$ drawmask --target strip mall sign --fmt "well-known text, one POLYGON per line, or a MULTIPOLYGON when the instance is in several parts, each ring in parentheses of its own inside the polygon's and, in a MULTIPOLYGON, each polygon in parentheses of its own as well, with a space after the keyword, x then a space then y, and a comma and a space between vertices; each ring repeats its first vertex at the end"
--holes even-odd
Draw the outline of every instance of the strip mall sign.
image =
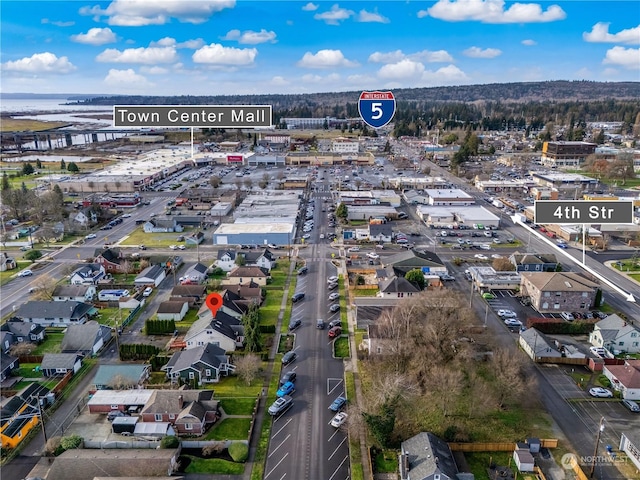
POLYGON ((227 162, 238 162, 242 163, 243 161, 243 156, 241 155, 228 155, 227 158, 227 162))

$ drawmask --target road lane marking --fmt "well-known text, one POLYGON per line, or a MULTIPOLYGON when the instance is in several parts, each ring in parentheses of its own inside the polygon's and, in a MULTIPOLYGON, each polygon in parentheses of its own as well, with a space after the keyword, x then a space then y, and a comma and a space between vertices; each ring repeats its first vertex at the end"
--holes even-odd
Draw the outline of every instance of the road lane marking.
POLYGON ((332 460, 331 459, 338 451, 342 445, 346 442, 347 438, 346 436, 345 436, 338 446, 334 449, 333 453, 328 457, 328 460, 332 460))
POLYGON ((265 473, 264 479, 266 479, 269 475, 275 471, 282 462, 286 459, 289 454, 288 451, 284 456, 273 468, 273 469, 266 474, 265 473))
POLYGON ((348 456, 345 456, 345 457, 343 460, 334 471, 334 472, 329 478, 329 480, 333 480, 334 476, 338 473, 338 471, 342 466, 348 458, 348 456))
MULTIPOLYGON (((288 424, 293 420, 289 418, 287 421, 278 431, 273 434, 271 438, 273 439, 274 438, 285 428, 286 428, 288 424)), ((274 422, 275 424, 275 421, 274 422)))
POLYGON ((285 438, 268 456, 268 458, 271 458, 272 455, 290 438, 291 434, 288 434, 285 438))

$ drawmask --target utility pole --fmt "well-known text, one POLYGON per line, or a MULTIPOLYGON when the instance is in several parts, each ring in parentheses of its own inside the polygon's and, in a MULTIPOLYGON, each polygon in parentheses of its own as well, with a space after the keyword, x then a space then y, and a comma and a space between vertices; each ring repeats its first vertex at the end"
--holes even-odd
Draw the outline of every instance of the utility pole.
POLYGON ((40 399, 42 398, 38 396, 35 396, 35 397, 37 401, 38 408, 38 412, 40 419, 42 430, 44 442, 44 445, 43 450, 46 450, 46 445, 48 441, 46 433, 45 424, 45 420, 43 416, 41 404, 40 399))
POLYGON ((598 430, 597 432, 595 444, 594 448, 594 452, 592 458, 590 473, 590 477, 592 478, 594 474, 597 454, 599 445, 600 438, 601 434, 604 429, 604 417, 601 417, 598 430))

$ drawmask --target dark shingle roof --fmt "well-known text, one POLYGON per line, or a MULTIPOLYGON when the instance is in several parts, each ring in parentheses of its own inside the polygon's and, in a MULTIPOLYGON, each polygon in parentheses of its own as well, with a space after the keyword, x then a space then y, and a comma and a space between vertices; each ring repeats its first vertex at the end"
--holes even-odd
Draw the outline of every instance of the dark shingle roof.
POLYGON ((158 308, 157 313, 178 313, 182 312, 182 310, 186 301, 165 301, 160 304, 158 308))
POLYGON ((96 341, 99 337, 101 326, 98 322, 92 320, 80 325, 69 325, 63 338, 61 346, 62 353, 71 353, 79 351, 87 351, 92 349, 96 341))
POLYGON ((26 319, 31 318, 52 318, 57 320, 58 318, 76 320, 81 318, 87 314, 94 306, 83 302, 71 301, 64 301, 60 302, 52 301, 28 301, 19 307, 15 315, 20 318, 26 319))
POLYGON ((69 370, 72 369, 78 358, 78 354, 74 353, 61 353, 57 354, 51 353, 46 353, 43 357, 41 364, 41 369, 45 370, 54 369, 65 369, 69 370))
POLYGON ((408 454, 409 470, 412 480, 421 480, 429 478, 436 474, 440 475, 441 480, 451 479, 455 479, 458 472, 456 464, 450 449, 446 442, 429 432, 421 432, 402 443, 402 452, 408 454))
POLYGON ((209 343, 208 344, 190 349, 174 353, 170 360, 165 367, 171 367, 173 372, 178 372, 190 368, 197 363, 201 362, 217 369, 221 363, 228 363, 228 359, 223 349, 213 344, 209 343))
POLYGON ((380 281, 380 291, 384 293, 416 293, 421 290, 403 277, 395 277, 395 276, 387 280, 380 281))

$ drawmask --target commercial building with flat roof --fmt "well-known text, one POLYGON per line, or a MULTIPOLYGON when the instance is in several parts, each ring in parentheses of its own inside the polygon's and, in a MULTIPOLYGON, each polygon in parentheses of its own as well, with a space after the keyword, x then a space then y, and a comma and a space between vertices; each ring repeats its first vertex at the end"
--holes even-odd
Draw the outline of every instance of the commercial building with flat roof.
POLYGON ((585 161, 588 156, 594 154, 598 144, 579 141, 551 141, 549 142, 544 142, 541 157, 541 163, 547 167, 556 168, 577 168, 585 161))
POLYGON ((560 189, 569 189, 574 188, 586 189, 597 184, 598 180, 594 178, 578 174, 570 173, 532 172, 531 175, 536 183, 541 186, 560 189))
POLYGON ((500 218, 481 206, 454 206, 456 205, 447 206, 417 205, 416 210, 419 217, 428 225, 439 226, 458 225, 464 225, 470 228, 475 224, 498 228, 500 223, 500 218))
POLYGON ((223 224, 219 226, 213 234, 213 245, 265 245, 272 244, 285 246, 293 243, 295 236, 295 225, 289 222, 277 223, 274 222, 270 223, 245 223, 223 224))
POLYGON ((475 203, 475 199, 471 195, 460 189, 448 189, 425 189, 425 193, 429 199, 429 205, 439 206, 454 205, 468 206, 475 203))

